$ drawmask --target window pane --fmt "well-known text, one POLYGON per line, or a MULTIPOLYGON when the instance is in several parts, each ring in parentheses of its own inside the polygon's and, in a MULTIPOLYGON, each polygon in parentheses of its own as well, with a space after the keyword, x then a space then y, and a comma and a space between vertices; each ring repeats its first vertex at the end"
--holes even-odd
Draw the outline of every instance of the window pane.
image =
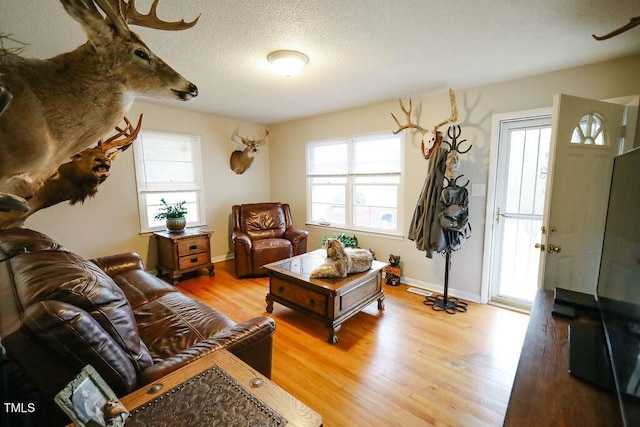
POLYGON ((347 173, 347 143, 330 143, 332 144, 313 145, 309 148, 308 171, 309 175, 338 174, 343 174, 347 173))
POLYGON ((359 140, 353 141, 353 173, 379 173, 400 172, 400 154, 401 156, 400 144, 401 140, 399 136, 387 138, 382 138, 359 140))
POLYGON ((194 191, 188 192, 170 192, 148 193, 146 195, 147 217, 149 221, 149 227, 164 226, 165 222, 164 218, 156 221, 155 217, 160 211, 162 205, 160 199, 164 198, 167 203, 170 204, 177 203, 184 200, 186 202, 185 206, 188 211, 185 217, 188 223, 199 223, 198 206, 198 194, 194 191))
POLYGON ((312 195, 311 193, 312 202, 311 206, 312 214, 312 221, 326 222, 336 224, 346 224, 346 218, 345 200, 346 196, 346 185, 330 184, 318 184, 311 187, 312 195))
POLYGON ((154 184, 164 184, 171 183, 186 184, 195 183, 197 180, 193 159, 193 149, 194 141, 192 138, 179 135, 167 135, 152 133, 147 133, 142 136, 140 147, 142 151, 144 159, 144 167, 143 174, 144 180, 148 186, 154 186, 154 184))
POLYGON ((398 185, 354 185, 355 200, 354 215, 353 221, 355 225, 374 228, 393 229, 397 228, 397 215, 398 185))

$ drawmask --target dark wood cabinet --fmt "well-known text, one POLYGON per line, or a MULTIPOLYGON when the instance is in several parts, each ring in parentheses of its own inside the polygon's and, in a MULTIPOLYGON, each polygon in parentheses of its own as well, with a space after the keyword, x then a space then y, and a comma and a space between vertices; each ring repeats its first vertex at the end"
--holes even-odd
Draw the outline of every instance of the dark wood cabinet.
POLYGON ((211 261, 210 246, 211 231, 198 229, 187 229, 177 233, 165 231, 156 232, 153 234, 157 237, 158 253, 157 275, 160 277, 166 272, 172 279, 172 284, 177 285, 179 279, 184 273, 205 268, 208 269, 210 277, 214 274, 214 265, 211 261))

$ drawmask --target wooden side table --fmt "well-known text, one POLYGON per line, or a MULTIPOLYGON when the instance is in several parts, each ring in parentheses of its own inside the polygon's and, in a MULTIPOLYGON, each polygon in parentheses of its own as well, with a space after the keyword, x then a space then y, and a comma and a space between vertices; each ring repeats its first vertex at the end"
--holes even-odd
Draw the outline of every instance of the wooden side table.
POLYGON ((233 355, 224 348, 213 352, 122 398, 122 402, 131 414, 131 418, 127 421, 127 425, 152 425, 161 420, 167 425, 213 425, 212 421, 229 422, 236 416, 251 417, 252 407, 259 405, 265 410, 274 411, 277 416, 284 418, 286 422, 275 425, 308 426, 321 426, 323 422, 320 415, 233 355), (218 394, 202 395, 193 394, 207 389, 207 384, 201 385, 196 383, 210 381, 203 375, 213 369, 221 370, 229 382, 233 383, 230 389, 238 393, 230 393, 225 387, 214 387, 218 394), (185 405, 180 404, 184 398, 185 405), (225 403, 221 406, 218 401, 225 403), (231 399, 232 394, 237 395, 231 399), (198 387, 194 392, 193 387, 198 387), (193 400, 198 400, 196 405, 193 400))
POLYGON ((210 246, 211 231, 198 229, 187 229, 177 233, 165 231, 153 232, 157 238, 158 248, 158 253, 157 276, 161 278, 165 271, 171 276, 174 285, 178 285, 178 280, 184 273, 204 268, 207 268, 211 277, 214 273, 214 265, 211 261, 210 246))

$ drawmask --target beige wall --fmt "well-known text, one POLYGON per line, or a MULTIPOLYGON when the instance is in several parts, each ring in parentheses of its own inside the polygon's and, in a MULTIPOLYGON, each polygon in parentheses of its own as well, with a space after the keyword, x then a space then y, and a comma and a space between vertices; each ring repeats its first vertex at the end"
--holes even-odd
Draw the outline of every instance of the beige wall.
MULTIPOLYGON (((555 93, 565 93, 577 96, 601 99, 640 94, 640 57, 634 57, 505 82, 467 89, 455 88, 462 135, 474 148, 462 157, 461 173, 474 184, 487 184, 488 176, 491 121, 493 114, 550 107, 555 93)), ((305 159, 305 142, 340 136, 365 134, 395 130, 396 126, 389 113, 401 114, 396 100, 357 109, 270 126, 272 143, 271 152, 271 193, 275 199, 290 202, 296 222, 300 225, 306 217, 305 159)), ((475 196, 470 200, 470 218, 473 231, 470 239, 452 257, 452 267, 449 284, 452 294, 475 300, 480 300, 482 271, 486 198, 475 196)), ((424 252, 418 252, 413 241, 386 238, 357 232, 361 246, 374 248, 379 259, 385 260, 390 253, 401 256, 404 263, 404 275, 407 282, 440 290, 444 281, 444 258, 436 253, 432 259, 426 259, 424 252)), ((406 132, 405 161, 405 201, 404 224, 405 236, 427 172, 427 162, 420 153, 420 137, 406 132)), ((423 127, 429 127, 449 116, 450 111, 448 95, 444 92, 433 96, 413 96, 414 111, 421 111, 419 122, 423 127)), ((320 245, 322 236, 336 231, 331 229, 310 228, 310 249, 320 245)))
MULTIPOLYGON (((229 236, 231 206, 236 203, 270 200, 269 178, 270 174, 269 156, 270 142, 262 146, 250 168, 242 175, 235 174, 229 167, 229 155, 239 147, 229 139, 239 124, 241 134, 252 137, 260 135, 261 127, 255 124, 204 114, 195 113, 137 101, 127 115, 132 121, 144 112, 143 129, 200 135, 201 142, 207 225, 214 233, 211 244, 212 258, 219 259, 228 256, 231 252, 229 236)), ((156 269, 155 240, 152 235, 140 233, 133 154, 133 150, 127 150, 115 160, 110 177, 100 186, 98 194, 81 205, 60 204, 37 213, 26 222, 25 226, 47 234, 71 250, 88 258, 128 251, 136 251, 142 255, 147 269, 156 269)))
MULTIPOLYGON (((305 162, 305 142, 339 136, 368 134, 396 129, 389 112, 400 113, 397 100, 367 107, 270 126, 269 142, 261 150, 251 167, 241 176, 229 170, 228 161, 231 152, 237 148, 230 138, 237 125, 241 125, 241 134, 258 136, 261 125, 140 102, 136 102, 128 117, 132 119, 144 111, 144 129, 201 135, 204 172, 207 225, 215 232, 212 241, 212 256, 216 261, 231 254, 229 222, 230 207, 235 203, 272 200, 291 203, 295 225, 303 227, 306 214, 305 162)), ((463 157, 462 172, 473 184, 488 184, 491 115, 551 106, 553 95, 558 92, 601 99, 640 94, 640 57, 633 57, 506 82, 466 89, 455 88, 462 134, 474 147, 463 157)), ((88 258, 132 250, 142 254, 149 270, 155 268, 155 243, 149 235, 140 235, 132 149, 116 159, 111 178, 102 184, 96 197, 78 206, 58 205, 38 213, 28 220, 26 226, 46 233, 70 249, 88 258)), ((473 234, 460 251, 454 253, 450 284, 452 294, 479 301, 482 273, 485 208, 486 198, 471 197, 470 212, 473 234)), ((415 248, 414 242, 404 239, 390 239, 358 232, 361 246, 374 248, 383 261, 391 253, 402 257, 406 282, 437 289, 443 285, 444 259, 437 253, 431 261, 415 248)), ((404 226, 405 234, 427 172, 427 163, 419 152, 420 138, 407 133, 405 155, 405 199, 404 226)), ((420 124, 427 127, 449 116, 448 95, 444 92, 433 96, 413 96, 414 111, 421 111, 420 124)), ((319 246, 322 235, 335 232, 327 229, 308 228, 311 234, 309 250, 319 246)))

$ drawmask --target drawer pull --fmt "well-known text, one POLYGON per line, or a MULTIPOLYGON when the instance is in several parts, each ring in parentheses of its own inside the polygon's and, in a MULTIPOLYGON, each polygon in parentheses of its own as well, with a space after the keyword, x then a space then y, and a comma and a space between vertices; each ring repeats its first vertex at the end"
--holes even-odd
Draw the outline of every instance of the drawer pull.
POLYGON ((281 286, 278 288, 278 292, 280 293, 284 293, 284 288, 285 287, 281 286))
POLYGON ((190 245, 189 248, 190 250, 194 250, 197 249, 198 246, 196 245, 190 245))
POLYGON ((196 258, 192 258, 191 257, 190 262, 195 263, 199 260, 198 259, 196 256, 196 258))

